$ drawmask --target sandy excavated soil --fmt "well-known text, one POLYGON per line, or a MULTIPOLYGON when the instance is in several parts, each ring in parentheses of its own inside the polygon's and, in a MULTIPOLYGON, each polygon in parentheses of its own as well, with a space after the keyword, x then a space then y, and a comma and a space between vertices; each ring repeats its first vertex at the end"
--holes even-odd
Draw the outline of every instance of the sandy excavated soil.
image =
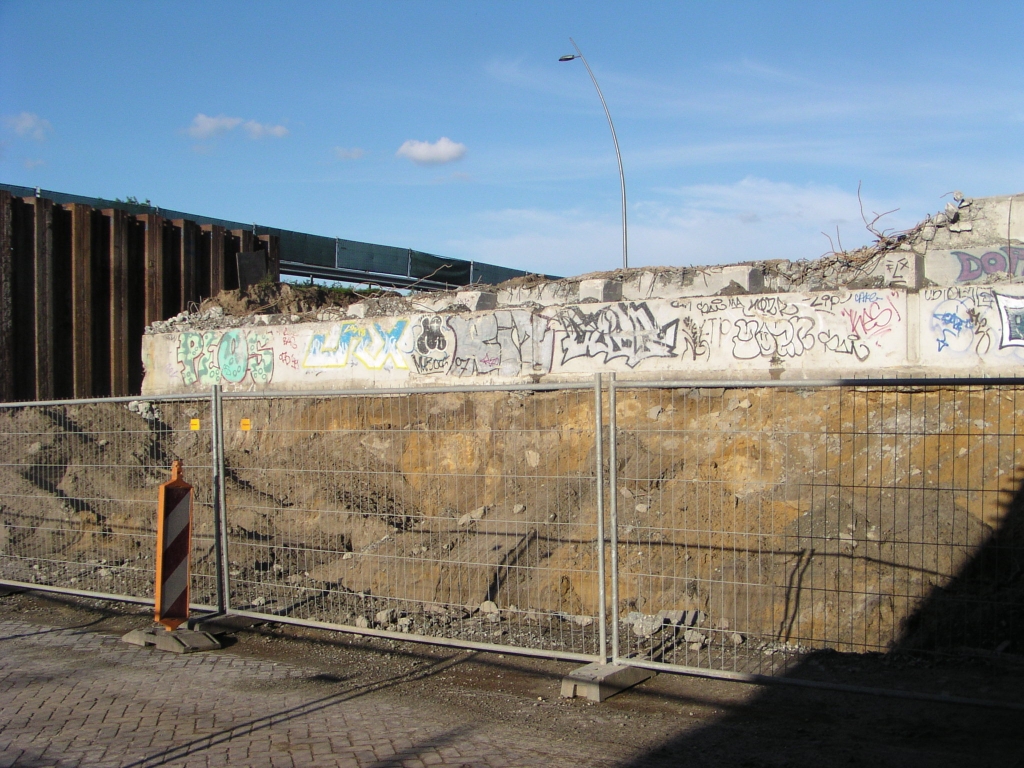
MULTIPOLYGON (((898 644, 920 647, 960 646, 1019 651, 1021 548, 1013 502, 1024 443, 1013 434, 1018 395, 1012 390, 851 390, 619 391, 617 448, 621 630, 627 651, 684 664, 776 672, 807 649, 884 650, 898 644)), ((596 649, 598 604, 594 405, 590 391, 226 400, 226 453, 232 589, 235 607, 346 624, 589 653, 596 649)), ((193 602, 213 599, 207 404, 186 403, 149 406, 88 405, 0 412, 0 571, 4 578, 142 595, 151 594, 153 500, 171 458, 183 458, 196 490, 193 602)))

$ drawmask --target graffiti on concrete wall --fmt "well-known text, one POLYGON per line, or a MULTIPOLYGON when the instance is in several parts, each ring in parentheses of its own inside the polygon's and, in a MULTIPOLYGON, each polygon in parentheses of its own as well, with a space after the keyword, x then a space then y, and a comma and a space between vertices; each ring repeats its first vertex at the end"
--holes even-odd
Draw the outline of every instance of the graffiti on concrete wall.
POLYGON ((751 300, 743 310, 743 317, 734 320, 736 332, 733 338, 732 354, 736 359, 749 360, 761 357, 777 361, 787 358, 800 357, 814 346, 815 318, 800 311, 800 307, 780 297, 759 297, 751 300))
POLYGON ((989 287, 974 285, 962 285, 943 288, 930 288, 922 290, 922 355, 924 359, 949 364, 976 366, 980 363, 1019 365, 1024 358, 1024 296, 1009 294, 1010 286, 998 292, 989 287))
POLYGON ((322 369, 360 367, 371 370, 406 370, 410 367, 398 345, 410 323, 405 319, 389 319, 383 322, 357 323, 348 321, 334 324, 327 333, 314 333, 310 338, 302 362, 303 369, 322 369))
POLYGON ((1013 347, 1024 347, 1024 298, 1004 295, 999 293, 994 293, 1002 325, 1002 332, 1000 342, 1000 348, 1013 347))
POLYGON ((560 311, 557 316, 565 335, 561 342, 563 365, 574 358, 595 358, 605 363, 622 358, 628 367, 633 368, 649 358, 675 358, 679 323, 678 318, 663 324, 657 320, 647 302, 624 302, 602 307, 593 312, 588 312, 579 305, 560 311))
POLYGON ((684 316, 681 321, 681 331, 679 335, 679 355, 684 356, 689 355, 692 361, 709 357, 711 349, 710 338, 710 332, 705 330, 709 322, 704 320, 697 322, 690 316, 684 316))
POLYGON ((889 348, 885 338, 902 330, 905 310, 892 290, 848 292, 824 292, 805 297, 784 296, 718 297, 691 302, 679 300, 671 302, 673 307, 686 311, 696 309, 699 315, 683 314, 680 352, 685 355, 689 343, 694 362, 706 355, 709 362, 721 352, 738 361, 766 360, 772 365, 782 365, 788 360, 802 359, 809 354, 849 356, 859 363, 868 360, 874 350, 889 348))
POLYGON ((1024 247, 1005 246, 997 249, 981 250, 956 250, 950 252, 950 257, 956 260, 956 265, 959 269, 956 279, 956 283, 972 283, 986 279, 993 275, 1021 276, 1024 272, 1024 247))
MULTIPOLYGON (((367 379, 400 382, 421 377, 499 377, 509 379, 557 373, 586 373, 603 369, 648 371, 697 370, 719 371, 791 366, 885 364, 907 358, 906 298, 904 293, 886 289, 775 295, 747 295, 590 304, 542 309, 504 309, 480 313, 418 314, 409 318, 350 318, 331 323, 179 333, 163 358, 155 356, 146 376, 162 362, 161 374, 189 385, 221 384, 295 386, 367 379)), ((933 292, 929 313, 920 315, 930 337, 925 343, 932 355, 968 351, 984 355, 991 349, 1024 358, 1024 298, 998 296, 982 286, 958 286, 933 292)))
POLYGON ((993 345, 993 328, 995 297, 992 291, 971 286, 943 289, 926 289, 922 294, 923 301, 929 306, 927 320, 933 350, 948 355, 966 352, 983 355, 989 352, 993 345))
POLYGON ((441 316, 422 316, 415 325, 414 336, 415 340, 412 358, 417 372, 424 375, 443 374, 450 368, 452 356, 451 351, 455 345, 454 335, 441 316))
POLYGON ((185 385, 199 384, 208 386, 225 383, 237 384, 247 379, 255 384, 267 384, 272 380, 274 373, 275 357, 272 332, 233 329, 225 331, 187 332, 178 335, 176 359, 180 367, 181 378, 185 385))
POLYGON ((489 374, 512 376, 547 373, 551 370, 553 345, 548 333, 549 319, 525 310, 499 310, 489 314, 465 316, 453 315, 448 318, 447 325, 454 339, 454 350, 449 374, 460 377, 489 374))

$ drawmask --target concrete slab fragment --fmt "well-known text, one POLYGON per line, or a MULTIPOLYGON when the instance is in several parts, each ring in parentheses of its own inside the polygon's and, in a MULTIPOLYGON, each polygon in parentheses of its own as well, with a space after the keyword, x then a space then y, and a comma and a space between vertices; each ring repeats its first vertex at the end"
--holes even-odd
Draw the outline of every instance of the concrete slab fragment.
POLYGON ((625 665, 605 664, 594 662, 572 672, 562 680, 561 698, 574 698, 578 696, 586 696, 590 701, 600 702, 623 691, 649 679, 655 675, 654 671, 625 665))

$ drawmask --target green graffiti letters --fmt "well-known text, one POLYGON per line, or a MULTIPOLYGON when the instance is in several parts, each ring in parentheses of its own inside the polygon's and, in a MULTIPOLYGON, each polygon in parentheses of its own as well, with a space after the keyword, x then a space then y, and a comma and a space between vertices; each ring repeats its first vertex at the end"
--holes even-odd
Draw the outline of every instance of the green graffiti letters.
POLYGON ((264 333, 250 332, 247 337, 248 349, 248 368, 254 382, 260 384, 269 383, 273 375, 274 367, 274 351, 270 334, 264 333))
POLYGON ((203 339, 202 334, 193 332, 180 333, 177 355, 177 360, 182 366, 182 379, 187 386, 198 381, 195 367, 195 361, 200 355, 203 349, 203 339))
POLYGON ((246 340, 243 331, 235 329, 224 333, 218 346, 218 361, 222 376, 227 382, 236 383, 242 381, 247 371, 248 356, 246 340))
POLYGON ((187 385, 198 384, 206 386, 223 383, 240 383, 249 375, 255 384, 268 384, 273 377, 274 357, 272 334, 268 332, 243 331, 239 328, 223 332, 186 332, 179 335, 177 354, 177 361, 181 365, 182 382, 187 385))

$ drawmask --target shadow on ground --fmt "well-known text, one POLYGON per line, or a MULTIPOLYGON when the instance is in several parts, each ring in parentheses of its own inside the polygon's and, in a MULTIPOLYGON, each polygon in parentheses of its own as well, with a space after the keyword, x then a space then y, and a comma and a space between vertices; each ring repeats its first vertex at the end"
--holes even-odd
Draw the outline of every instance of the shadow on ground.
POLYGON ((887 654, 866 656, 825 652, 811 654, 785 676, 792 682, 805 680, 890 689, 892 696, 809 688, 785 680, 759 688, 747 702, 623 764, 624 768, 659 766, 743 766, 773 768, 800 766, 939 766, 1024 768, 1024 483, 1020 483, 1005 509, 1001 525, 949 586, 935 589, 902 628, 900 637, 887 654))

